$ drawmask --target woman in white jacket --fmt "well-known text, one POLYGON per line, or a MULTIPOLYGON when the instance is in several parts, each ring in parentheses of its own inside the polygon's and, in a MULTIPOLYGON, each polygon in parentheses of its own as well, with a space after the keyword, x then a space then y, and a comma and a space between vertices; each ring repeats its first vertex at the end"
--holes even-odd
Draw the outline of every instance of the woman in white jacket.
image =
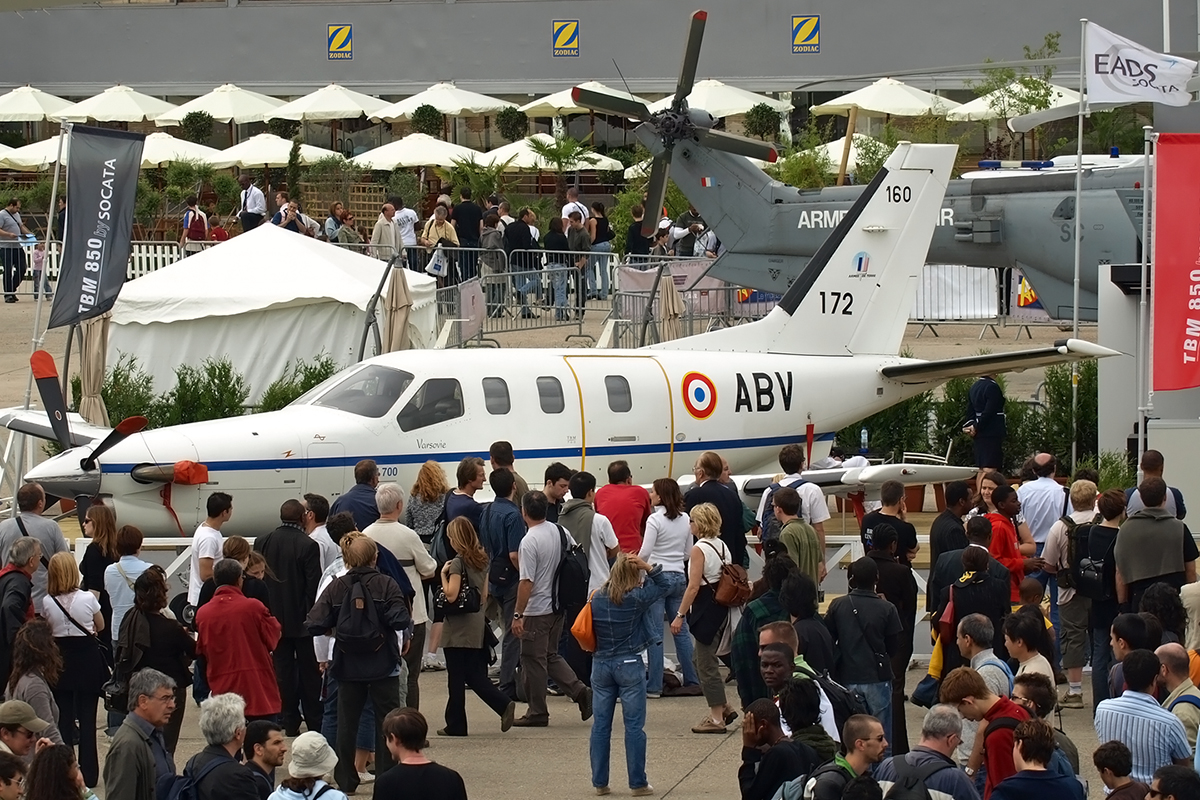
POLYGON ((281 781, 281 785, 269 796, 268 800, 314 800, 319 797, 323 800, 348 800, 346 794, 328 785, 325 778, 332 773, 338 761, 336 754, 320 733, 308 731, 293 739, 287 771, 289 777, 281 781))

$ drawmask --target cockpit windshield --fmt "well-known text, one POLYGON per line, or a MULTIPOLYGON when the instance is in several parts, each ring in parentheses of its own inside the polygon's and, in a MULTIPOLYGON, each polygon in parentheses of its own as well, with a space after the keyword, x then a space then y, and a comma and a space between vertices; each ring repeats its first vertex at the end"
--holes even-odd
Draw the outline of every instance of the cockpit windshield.
POLYGON ((369 365, 339 380, 331 380, 297 400, 294 404, 308 403, 312 405, 332 408, 367 417, 378 418, 385 416, 395 405, 402 394, 413 381, 414 376, 408 372, 379 365, 369 365))

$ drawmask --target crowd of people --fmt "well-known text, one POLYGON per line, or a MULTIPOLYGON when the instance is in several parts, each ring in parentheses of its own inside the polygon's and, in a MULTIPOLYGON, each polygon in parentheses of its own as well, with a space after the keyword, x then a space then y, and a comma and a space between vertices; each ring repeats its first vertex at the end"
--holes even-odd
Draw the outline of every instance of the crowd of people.
POLYGON ((604 479, 554 462, 533 488, 516 470, 511 444, 497 441, 484 459, 465 457, 450 480, 436 461, 425 462, 410 490, 382 480, 373 460, 355 465, 355 486, 332 501, 313 493, 281 504, 279 527, 250 541, 221 533, 235 512, 235 497, 214 491, 193 540, 186 595, 171 603, 165 572, 140 557, 143 535, 99 502, 85 511, 87 549, 77 565, 37 483, 19 489, 17 516, 0 525, 0 660, 5 702, 0 705, 0 799, 63 800, 102 785, 106 797, 150 800, 185 786, 195 797, 288 800, 346 797, 372 782, 375 797, 467 797, 461 776, 423 756, 430 727, 420 709, 421 675, 444 669, 449 692, 436 737, 468 736, 467 689, 497 715, 500 731, 550 725, 549 693, 566 696, 590 725, 591 784, 598 795, 609 794, 611 738, 618 701, 622 715, 627 785, 635 797, 654 794, 647 771, 647 706, 661 696, 703 696, 706 710, 692 734, 727 734, 740 717, 743 748, 738 778, 743 800, 881 798, 1034 800, 1051 791, 1083 799, 1079 748, 1053 724, 1054 715, 1082 708, 1082 673, 1091 663, 1094 724, 1100 744, 1092 759, 1108 792, 1127 800, 1200 800, 1200 777, 1193 768, 1200 708, 1197 602, 1194 541, 1183 522, 1184 498, 1162 480, 1162 455, 1147 451, 1138 487, 1098 492, 1095 475, 1079 474, 1067 488, 1056 480, 1053 456, 1035 455, 1019 488, 989 470, 974 497, 967 483, 946 484, 946 507, 929 530, 928 607, 934 654, 928 673, 909 697, 904 686, 919 614, 913 562, 921 547, 898 482, 882 484, 878 506, 860 517, 864 556, 848 565, 849 590, 818 613, 828 504, 818 488, 804 481, 805 450, 789 444, 756 512, 746 505, 718 452, 701 454, 686 492, 670 477, 639 487, 625 461, 610 462, 604 479), (206 748, 182 765, 174 759, 191 686, 206 748), (907 702, 930 708, 911 744, 904 720, 907 702), (103 700, 110 745, 102 765, 97 757, 98 705, 103 700), (761 579, 748 581, 752 543, 764 557, 761 579), (487 482, 496 497, 484 504, 475 497, 487 482), (669 634, 676 662, 663 652, 669 634))

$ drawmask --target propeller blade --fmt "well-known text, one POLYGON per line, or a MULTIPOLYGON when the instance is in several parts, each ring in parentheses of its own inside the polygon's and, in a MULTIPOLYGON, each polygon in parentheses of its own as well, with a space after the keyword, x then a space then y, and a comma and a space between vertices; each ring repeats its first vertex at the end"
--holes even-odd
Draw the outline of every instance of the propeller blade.
POLYGON ((642 121, 649 119, 650 113, 646 105, 638 100, 591 90, 576 86, 572 90, 572 97, 573 101, 583 107, 602 113, 612 114, 642 121))
POLYGON ((669 163, 665 158, 659 157, 653 160, 647 192, 647 196, 641 233, 643 237, 649 238, 653 236, 660 221, 667 188, 669 169, 669 163))
POLYGON ((771 144, 721 131, 707 130, 701 130, 698 137, 701 144, 709 148, 773 163, 777 162, 778 154, 776 148, 771 144))
POLYGON ((128 437, 144 429, 149 422, 144 416, 133 416, 122 420, 106 438, 94 449, 92 453, 81 461, 80 465, 83 470, 88 471, 95 468, 99 457, 105 452, 128 437))
POLYGON ((698 10, 692 14, 683 62, 672 105, 673 110, 677 112, 681 111, 693 88, 704 30, 708 16, 706 11, 698 10))
POLYGON ((49 353, 43 350, 37 350, 31 355, 30 362, 41 400, 49 418, 50 425, 60 446, 66 450, 71 448, 70 435, 66 414, 66 407, 54 359, 49 353))

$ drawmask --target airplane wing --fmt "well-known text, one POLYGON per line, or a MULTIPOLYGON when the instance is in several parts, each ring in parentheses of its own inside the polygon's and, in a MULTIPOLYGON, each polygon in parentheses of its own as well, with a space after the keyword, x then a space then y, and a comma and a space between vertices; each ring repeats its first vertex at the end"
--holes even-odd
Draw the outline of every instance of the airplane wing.
POLYGON ((1055 342, 1053 346, 1027 350, 978 355, 935 361, 918 361, 882 367, 881 372, 885 377, 907 384, 939 383, 952 378, 965 377, 975 377, 985 374, 1014 371, 1093 358, 1107 357, 1122 354, 1117 351, 1086 341, 1075 339, 1063 339, 1055 342))
MULTIPOLYGON (((908 485, 943 483, 966 479, 976 474, 977 468, 918 463, 897 463, 855 467, 803 471, 800 477, 819 486, 827 493, 854 487, 868 486, 877 487, 890 480, 896 480, 908 485)), ((744 477, 734 476, 735 482, 740 482, 743 493, 754 496, 761 495, 774 480, 774 475, 744 477)))
MULTIPOLYGON (((18 407, 0 409, 0 425, 8 429, 55 442, 56 438, 45 411, 37 408, 25 409, 18 407)), ((79 446, 103 439, 112 429, 93 425, 76 413, 67 413, 72 446, 79 446)))

